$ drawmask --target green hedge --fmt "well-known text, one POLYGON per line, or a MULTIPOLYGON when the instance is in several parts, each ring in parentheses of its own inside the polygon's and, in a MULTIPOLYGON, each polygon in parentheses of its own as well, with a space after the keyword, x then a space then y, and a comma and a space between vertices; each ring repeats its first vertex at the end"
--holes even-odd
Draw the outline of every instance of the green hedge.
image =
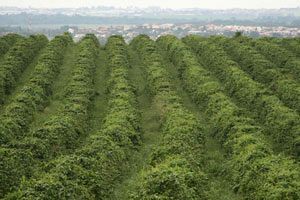
POLYGON ((99 42, 95 40, 95 36, 89 35, 82 39, 77 48, 78 54, 70 79, 63 92, 64 101, 64 105, 58 112, 51 116, 49 118, 42 126, 32 132, 31 136, 43 146, 40 147, 33 145, 34 156, 43 159, 48 159, 59 154, 67 149, 72 150, 78 142, 78 139, 84 135, 87 127, 88 109, 91 104, 91 101, 94 95, 94 91, 93 87, 94 81, 94 74, 96 67, 96 58, 98 54, 99 42), (43 150, 47 148, 47 152, 43 150))
POLYGON ((65 49, 71 42, 71 38, 68 34, 63 36, 58 36, 49 43, 40 56, 34 71, 29 80, 17 95, 12 100, 10 104, 6 107, 4 112, 0 118, 2 122, 0 126, 1 149, 0 157, 2 158, 0 161, 0 178, 2 181, 0 188, 0 194, 3 195, 7 192, 15 189, 14 186, 18 184, 22 176, 26 176, 31 173, 35 155, 39 153, 35 151, 42 148, 43 153, 48 152, 49 148, 36 138, 24 137, 28 135, 33 135, 28 133, 30 124, 33 120, 33 117, 39 108, 43 108, 48 96, 51 95, 51 86, 59 71, 62 62, 65 49))
POLYGON ((300 127, 299 121, 300 121, 298 113, 283 105, 281 101, 275 96, 271 95, 265 87, 259 83, 252 80, 245 72, 240 69, 239 65, 228 57, 225 51, 221 48, 203 38, 195 36, 188 36, 184 40, 197 54, 201 62, 208 67, 211 72, 223 83, 227 93, 232 97, 234 97, 240 105, 247 108, 251 111, 256 114, 258 120, 263 123, 266 128, 266 132, 272 137, 280 150, 290 153, 296 156, 300 155, 299 135, 300 127))
POLYGON ((300 42, 299 37, 297 38, 277 38, 269 37, 265 37, 260 39, 269 42, 273 44, 276 44, 292 53, 298 57, 299 59, 300 57, 300 42))
POLYGON ((0 68, 0 105, 4 102, 6 95, 10 94, 16 84, 18 79, 27 66, 31 63, 34 58, 41 48, 43 48, 48 42, 47 38, 43 35, 34 35, 27 38, 21 38, 17 40, 17 41, 9 50, 5 55, 2 60, 0 68))
POLYGON ((286 73, 293 77, 297 80, 300 81, 300 58, 298 58, 286 49, 282 48, 276 44, 265 41, 265 39, 258 39, 260 40, 256 40, 252 41, 252 46, 278 67, 284 73, 286 73))
POLYGON ((22 138, 27 131, 31 121, 34 114, 38 109, 43 107, 47 98, 51 93, 51 86, 57 74, 58 74, 59 68, 62 62, 65 48, 70 42, 71 40, 70 36, 57 36, 54 40, 50 42, 43 52, 39 58, 36 66, 29 80, 23 87, 21 90, 11 101, 5 108, 4 113, 2 113, 0 118, 2 122, 0 126, 0 131, 1 139, 0 143, 5 143, 9 142, 12 138, 22 138))
MULTIPOLYGON (((128 66, 126 45, 122 37, 113 36, 109 38, 106 48, 109 58, 109 66, 111 70, 109 82, 107 90, 109 98, 108 106, 108 110, 103 122, 101 130, 88 137, 83 146, 70 155, 62 156, 47 164, 41 174, 37 174, 36 178, 29 180, 23 181, 19 191, 8 195, 5 199, 107 199, 110 195, 117 181, 121 179, 123 171, 128 169, 128 161, 133 151, 140 142, 139 114, 136 108, 136 99, 134 93, 134 89, 130 84, 128 80, 128 66)), ((81 44, 86 48, 91 50, 95 49, 91 41, 85 39, 81 44)), ((86 70, 93 68, 93 66, 80 65, 82 59, 91 58, 89 56, 83 57, 84 53, 78 60, 78 66, 85 66, 86 70)), ((84 80, 87 80, 85 76, 84 80)))
POLYGON ((274 94, 278 95, 278 96, 285 105, 300 112, 300 85, 294 80, 282 74, 274 64, 267 60, 252 47, 249 44, 241 42, 238 38, 234 39, 227 39, 223 37, 219 37, 213 39, 215 43, 223 47, 233 60, 235 60, 243 70, 247 72, 253 79, 262 83, 268 86, 270 90, 274 91, 274 94))
POLYGON ((4 55, 5 53, 9 51, 9 50, 15 43, 18 39, 22 39, 23 37, 17 34, 7 34, 7 35, 0 37, 0 57, 4 55))
MULTIPOLYGON (((262 130, 252 119, 248 117, 224 94, 222 86, 211 76, 209 72, 199 64, 196 57, 185 44, 174 36, 163 36, 158 39, 158 43, 168 54, 171 60, 180 72, 184 86, 189 92, 195 102, 197 102, 201 109, 205 109, 206 114, 210 120, 215 137, 219 139, 227 150, 229 157, 228 161, 233 172, 233 176, 229 177, 234 183, 234 190, 242 195, 246 199, 299 199, 300 195, 299 189, 300 183, 300 177, 298 165, 288 158, 280 155, 275 155, 269 146, 268 142, 264 142, 262 130)), ((195 46, 200 45, 191 36, 183 40, 195 46)))
POLYGON ((151 154, 150 166, 140 172, 138 181, 135 188, 130 197, 132 199, 199 199, 206 198, 207 186, 207 177, 201 169, 201 159, 203 151, 204 140, 203 129, 194 115, 184 108, 179 97, 173 88, 167 71, 164 67, 163 58, 156 49, 155 42, 151 40, 148 36, 140 35, 131 42, 131 46, 138 52, 145 68, 145 72, 147 76, 147 81, 150 91, 153 96, 153 102, 161 116, 162 130, 163 137, 161 142, 154 148, 151 154))

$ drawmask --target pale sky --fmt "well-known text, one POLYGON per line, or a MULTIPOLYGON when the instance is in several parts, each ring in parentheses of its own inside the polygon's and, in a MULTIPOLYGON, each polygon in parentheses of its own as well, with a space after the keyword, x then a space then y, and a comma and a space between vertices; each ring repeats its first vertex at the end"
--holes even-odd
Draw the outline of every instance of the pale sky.
POLYGON ((300 0, 0 0, 0 6, 6 6, 29 7, 49 8, 70 7, 80 7, 103 6, 128 7, 128 6, 145 7, 154 6, 158 6, 166 8, 190 8, 195 7, 202 8, 217 9, 240 8, 256 9, 259 8, 279 8, 296 7, 300 7, 300 0))

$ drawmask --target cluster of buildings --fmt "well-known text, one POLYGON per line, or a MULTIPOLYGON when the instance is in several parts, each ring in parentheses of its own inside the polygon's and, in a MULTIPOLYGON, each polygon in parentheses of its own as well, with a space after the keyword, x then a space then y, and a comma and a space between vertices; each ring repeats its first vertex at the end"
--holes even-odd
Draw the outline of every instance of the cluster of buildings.
POLYGON ((219 34, 230 32, 235 32, 240 31, 244 33, 245 35, 256 36, 263 36, 284 37, 295 37, 300 36, 300 28, 290 27, 285 27, 281 26, 277 27, 254 26, 248 26, 228 25, 218 25, 210 24, 200 27, 199 26, 200 32, 201 33, 202 32, 206 33, 205 32, 219 34))
POLYGON ((78 40, 86 34, 91 33, 95 34, 101 41, 105 42, 108 37, 115 34, 122 35, 126 41, 129 41, 139 34, 146 34, 155 39, 160 36, 168 34, 176 35, 178 37, 183 37, 190 34, 194 34, 206 36, 213 35, 220 35, 231 36, 235 34, 235 32, 239 31, 246 35, 254 37, 266 36, 281 37, 295 37, 300 36, 300 28, 280 27, 273 27, 251 26, 225 25, 207 24, 208 25, 186 24, 145 24, 141 25, 116 25, 112 26, 106 25, 101 26, 81 27, 69 27, 68 31, 73 34, 75 40, 78 40))

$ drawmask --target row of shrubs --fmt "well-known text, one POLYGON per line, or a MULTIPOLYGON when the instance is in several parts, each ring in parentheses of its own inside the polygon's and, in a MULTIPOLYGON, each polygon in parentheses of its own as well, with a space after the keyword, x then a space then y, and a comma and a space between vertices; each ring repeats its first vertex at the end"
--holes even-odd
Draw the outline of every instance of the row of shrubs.
MULTIPOLYGON (((61 65, 63 60, 63 56, 66 48, 72 41, 71 35, 56 36, 47 46, 43 51, 39 58, 36 66, 28 81, 7 106, 0 118, 1 119, 0 132, 1 143, 0 154, 0 180, 1 178, 0 192, 1 196, 7 192, 15 189, 14 186, 18 185, 22 176, 26 176, 30 175, 33 169, 31 167, 34 163, 34 158, 36 154, 35 150, 44 144, 34 135, 36 133, 29 133, 29 128, 31 123, 34 119, 34 115, 38 110, 42 110, 45 106, 48 98, 51 94, 51 86, 60 70, 61 65)), ((47 152, 51 150, 45 146, 43 151, 47 152)), ((42 135, 41 137, 46 137, 46 135, 42 135)))
MULTIPOLYGON (((34 178, 30 180, 23 181, 18 192, 13 193, 7 196, 6 199, 84 199, 88 200, 95 199, 108 199, 117 181, 121 179, 123 171, 128 168, 128 158, 139 143, 139 115, 136 106, 136 101, 134 93, 134 88, 129 84, 128 77, 128 65, 126 49, 126 45, 122 37, 114 36, 109 38, 106 48, 109 59, 109 66, 111 70, 107 88, 108 96, 108 110, 103 122, 101 130, 89 136, 86 140, 82 147, 78 148, 74 153, 62 156, 50 162, 43 168, 43 172, 39 174, 34 178)), ((89 63, 88 60, 94 60, 90 57, 91 50, 96 48, 88 38, 82 41, 81 55, 77 62, 81 69, 86 68, 80 74, 86 74, 89 69, 93 68, 93 63, 89 63), (86 55, 87 49, 90 53, 86 55)), ((88 77, 83 77, 79 80, 86 80, 88 77)), ((81 109, 75 109, 80 112, 81 109)))
POLYGON ((43 35, 33 35, 28 38, 19 38, 16 42, 3 57, 0 66, 0 105, 3 104, 6 97, 6 95, 10 94, 16 84, 18 79, 22 73, 26 68, 33 60, 39 51, 48 43, 48 39, 43 35))
POLYGON ((259 83, 250 78, 243 70, 241 70, 238 64, 229 58, 229 57, 223 49, 212 42, 204 38, 196 36, 190 36, 185 38, 182 40, 192 48, 199 58, 199 61, 209 69, 223 84, 229 96, 235 98, 239 104, 251 111, 256 116, 258 121, 264 124, 265 130, 274 140, 276 148, 280 151, 285 151, 297 157, 300 155, 300 139, 299 135, 300 129, 300 121, 298 113, 283 105, 281 101, 275 96, 270 94, 268 90, 259 83))
POLYGON ((4 36, 0 37, 0 57, 2 57, 5 53, 9 51, 10 48, 14 45, 17 40, 23 38, 23 37, 17 34, 13 34, 11 33, 9 34, 8 34, 4 36))
POLYGON ((43 125, 32 131, 26 139, 26 145, 30 147, 34 157, 40 159, 45 159, 47 160, 60 154, 66 151, 71 151, 78 145, 80 137, 85 137, 86 130, 88 129, 88 124, 89 110, 92 100, 95 95, 94 86, 94 75, 96 68, 96 60, 99 52, 100 46, 97 38, 93 35, 88 34, 76 45, 76 59, 71 74, 65 87, 61 99, 63 99, 63 106, 59 108, 57 112, 49 116, 43 125))
POLYGON ((300 81, 300 58, 296 57, 294 54, 274 43, 268 42, 266 39, 262 38, 263 39, 254 40, 250 42, 251 45, 263 55, 272 62, 284 73, 288 74, 293 77, 295 78, 293 79, 300 81))
POLYGON ((280 99, 287 106, 300 112, 300 84, 293 79, 281 73, 276 66, 259 53, 252 47, 248 44, 246 42, 244 43, 242 38, 231 39, 223 37, 213 38, 215 42, 223 47, 231 57, 234 60, 239 63, 240 67, 250 75, 252 79, 253 79, 267 85, 280 99))
POLYGON ((184 108, 181 102, 181 98, 176 94, 167 71, 164 67, 162 57, 156 48, 155 42, 151 40, 148 36, 140 35, 131 42, 131 45, 140 56, 144 67, 148 86, 150 91, 153 96, 153 103, 159 113, 162 126, 162 138, 159 144, 153 148, 150 158, 150 165, 140 172, 134 191, 130 195, 130 199, 180 199, 184 200, 199 199, 205 199, 207 190, 207 176, 201 169, 201 159, 203 151, 204 140, 203 129, 195 116, 190 112, 184 108))
MULTIPOLYGON (((172 61, 179 71, 185 88, 190 94, 194 101, 198 104, 201 109, 205 109, 205 112, 211 126, 214 135, 223 145, 227 151, 229 164, 233 172, 233 177, 228 177, 233 183, 233 190, 241 195, 246 199, 268 199, 272 200, 293 199, 300 199, 300 173, 299 166, 290 159, 283 156, 274 154, 269 145, 264 139, 262 130, 252 119, 248 117, 233 103, 229 97, 225 95, 222 85, 214 79, 208 71, 199 64, 197 58, 191 51, 188 46, 174 36, 163 36, 158 39, 158 45, 167 52, 171 61, 172 61)), ((183 39, 194 46, 199 46, 198 42, 192 38, 183 39)))
POLYGON ((298 38, 281 38, 269 37, 265 37, 261 40, 267 41, 271 43, 276 44, 285 49, 299 58, 300 58, 300 39, 298 38))
POLYGON ((30 123, 33 119, 33 116, 36 111, 42 109, 46 102, 47 98, 51 93, 51 86, 59 71, 63 58, 64 51, 66 46, 71 42, 71 38, 68 34, 63 36, 58 36, 50 42, 47 46, 43 51, 37 62, 37 64, 27 83, 22 87, 21 91, 16 94, 5 108, 0 117, 1 121, 0 130, 0 143, 3 144, 7 143, 16 137, 18 139, 24 137, 24 135, 28 130, 30 123))

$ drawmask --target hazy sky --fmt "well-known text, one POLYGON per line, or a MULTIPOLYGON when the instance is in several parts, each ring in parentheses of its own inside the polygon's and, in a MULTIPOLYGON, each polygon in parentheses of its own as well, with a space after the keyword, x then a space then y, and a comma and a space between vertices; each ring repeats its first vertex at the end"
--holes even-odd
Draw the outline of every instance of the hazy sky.
POLYGON ((0 0, 0 6, 7 6, 30 7, 28 6, 34 7, 53 8, 64 7, 103 6, 113 6, 120 7, 135 6, 140 7, 157 6, 173 8, 187 8, 194 7, 215 9, 238 8, 273 8, 296 7, 300 7, 300 0, 0 0))

